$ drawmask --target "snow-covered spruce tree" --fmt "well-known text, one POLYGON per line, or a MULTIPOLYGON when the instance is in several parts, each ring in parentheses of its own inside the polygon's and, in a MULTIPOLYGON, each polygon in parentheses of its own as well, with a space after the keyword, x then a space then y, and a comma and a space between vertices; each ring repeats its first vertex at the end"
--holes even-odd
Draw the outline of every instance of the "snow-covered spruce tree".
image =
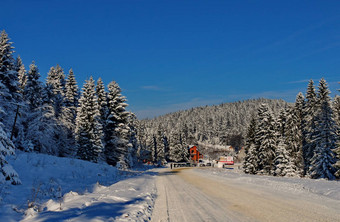
POLYGON ((285 140, 286 148, 291 159, 290 160, 293 164, 297 175, 303 176, 304 167, 303 156, 303 108, 304 98, 301 92, 297 96, 295 106, 289 109, 287 117, 287 129, 286 134, 284 138, 285 140))
POLYGON ((310 178, 319 179, 317 178, 335 179, 334 175, 336 171, 334 165, 336 161, 334 152, 338 139, 336 134, 337 132, 337 126, 332 116, 333 115, 331 107, 329 94, 330 94, 326 81, 322 78, 319 83, 317 100, 318 108, 317 120, 316 124, 315 133, 312 141, 315 145, 315 149, 310 163, 309 172, 310 178))
POLYGON ((310 166, 310 162, 313 155, 315 149, 315 145, 313 141, 314 140, 316 123, 317 107, 317 98, 313 80, 310 80, 308 84, 306 95, 306 100, 304 114, 305 114, 304 119, 304 128, 303 133, 305 140, 303 146, 304 171, 304 175, 308 175, 309 168, 310 166))
POLYGON ((66 86, 65 75, 63 69, 57 63, 56 67, 51 67, 50 70, 47 75, 46 84, 50 85, 52 86, 52 90, 55 95, 59 94, 62 96, 64 96, 65 92, 65 84, 66 86))
POLYGON ((40 74, 37 67, 33 61, 28 72, 26 85, 24 91, 24 98, 27 102, 29 107, 30 112, 31 111, 41 106, 43 101, 42 100, 42 95, 43 89, 42 84, 39 79, 40 78, 40 74))
POLYGON ((338 141, 336 149, 334 151, 336 155, 336 160, 337 160, 335 164, 334 165, 334 166, 336 170, 335 175, 339 180, 340 176, 340 141, 338 141))
POLYGON ((49 101, 50 99, 50 104, 53 106, 55 114, 57 119, 59 119, 62 114, 63 107, 65 106, 64 101, 65 103, 64 98, 66 89, 65 84, 66 86, 65 75, 62 68, 58 65, 55 66, 57 67, 51 67, 50 70, 47 75, 46 84, 52 91, 53 92, 50 96, 49 101))
POLYGON ((269 109, 268 104, 262 104, 258 111, 258 117, 257 121, 258 127, 257 126, 256 136, 255 140, 258 151, 258 156, 257 171, 259 174, 263 174, 272 175, 274 172, 274 163, 276 144, 276 140, 277 134, 275 128, 275 121, 272 113, 269 109))
POLYGON ((76 151, 75 130, 76 126, 75 126, 78 102, 79 98, 79 91, 75 77, 72 69, 70 69, 69 74, 67 78, 65 88, 66 90, 60 117, 59 118, 60 127, 61 127, 64 133, 65 139, 65 143, 64 149, 60 150, 60 156, 75 156, 76 151))
POLYGON ((15 100, 21 97, 18 94, 19 88, 18 84, 17 73, 15 65, 15 61, 12 55, 14 51, 13 50, 12 43, 9 38, 6 32, 4 30, 1 32, 0 39, 0 78, 1 82, 9 89, 10 96, 11 95, 15 100))
POLYGON ((0 114, 0 118, 1 118, 5 128, 11 130, 13 125, 13 121, 18 105, 21 99, 21 95, 19 91, 19 85, 17 75, 17 71, 15 65, 15 61, 13 58, 13 50, 12 43, 9 38, 6 32, 3 30, 0 35, 0 83, 2 84, 1 89, 0 106, 7 115, 3 116, 5 114, 0 114))
POLYGON ((95 86, 94 81, 92 77, 86 81, 83 87, 81 96, 79 102, 79 107, 77 108, 76 129, 77 151, 77 155, 80 159, 87 160, 93 162, 97 162, 100 160, 100 156, 103 151, 103 146, 102 141, 103 135, 102 126, 99 119, 100 118, 99 109, 97 98, 95 91, 95 86))
POLYGON ((274 175, 277 176, 283 176, 290 177, 297 176, 296 169, 296 167, 292 161, 291 162, 292 159, 288 152, 287 151, 287 147, 283 138, 281 137, 279 140, 275 154, 275 158, 274 162, 275 166, 275 171, 274 175))
POLYGON ((147 160, 147 152, 148 154, 150 150, 148 148, 147 144, 148 134, 146 126, 144 121, 137 121, 137 126, 136 124, 137 130, 137 137, 138 145, 139 149, 137 155, 139 159, 139 160, 144 161, 146 158, 147 160))
POLYGON ((336 177, 339 178, 340 178, 340 138, 339 140, 340 136, 340 96, 336 95, 333 102, 333 109, 335 120, 337 124, 338 128, 338 133, 337 131, 338 139, 337 147, 334 151, 336 155, 337 159, 337 161, 334 166, 335 167, 337 171, 335 174, 336 177))
POLYGON ((33 63, 32 63, 28 72, 27 78, 27 82, 24 91, 24 98, 27 104, 26 110, 23 114, 24 136, 22 136, 24 141, 21 148, 27 151, 31 150, 32 146, 29 146, 29 144, 33 145, 35 151, 49 154, 54 155, 58 155, 59 151, 59 148, 63 143, 60 138, 60 130, 58 126, 53 107, 48 103, 47 94, 49 94, 46 87, 45 89, 39 79, 40 75, 37 66, 33 63))
POLYGON ((253 116, 248 128, 248 131, 246 136, 245 151, 245 158, 243 164, 243 168, 245 173, 252 174, 256 174, 257 164, 258 160, 257 159, 257 155, 255 143, 256 143, 256 129, 257 131, 256 124, 256 120, 254 116, 253 116))
POLYGON ((26 70, 24 64, 23 64, 20 56, 18 56, 16 60, 16 64, 15 64, 18 75, 18 81, 21 94, 22 92, 23 94, 23 91, 25 87, 27 80, 27 75, 26 70))
POLYGON ((334 98, 332 106, 334 115, 334 119, 338 126, 340 126, 340 96, 338 95, 337 94, 334 98))
POLYGON ((169 158, 171 161, 178 162, 184 162, 188 161, 188 149, 186 144, 183 144, 181 137, 181 133, 176 131, 172 131, 174 132, 171 132, 169 140, 169 158))
POLYGON ((288 112, 287 114, 288 108, 283 108, 280 112, 278 117, 277 120, 277 130, 279 135, 284 137, 286 136, 287 126, 287 120, 288 112))
POLYGON ((119 163, 119 167, 123 168, 128 167, 127 155, 131 144, 129 144, 129 130, 128 121, 129 113, 126 109, 127 105, 125 97, 121 95, 121 90, 118 84, 114 80, 108 84, 108 92, 107 96, 108 100, 108 115, 105 126, 104 133, 105 148, 104 152, 107 163, 114 166, 119 163))
POLYGON ((64 125, 66 125, 73 133, 75 130, 75 122, 77 109, 78 105, 79 95, 79 91, 75 77, 72 69, 69 69, 69 74, 66 81, 66 86, 65 84, 66 91, 64 99, 64 105, 62 113, 63 117, 62 117, 64 125))
POLYGON ((67 77, 65 88, 66 88, 65 101, 65 103, 67 107, 75 107, 75 109, 78 105, 79 95, 79 91, 78 87, 73 70, 71 68, 67 77))
POLYGON ((101 78, 100 77, 97 81, 96 90, 96 95, 97 93, 99 107, 101 123, 105 129, 105 124, 107 119, 108 113, 107 92, 106 94, 105 89, 105 87, 103 82, 101 78))
POLYGON ((42 113, 41 106, 42 108, 43 101, 42 97, 43 93, 43 88, 42 84, 39 79, 40 75, 37 67, 34 62, 29 66, 29 70, 26 75, 26 82, 22 92, 23 92, 23 99, 27 105, 21 108, 21 116, 20 121, 23 128, 18 134, 18 138, 16 142, 17 148, 28 151, 40 151, 39 139, 32 128, 33 123, 36 127, 40 123, 38 119, 41 117, 42 113), (28 144, 31 144, 30 148, 28 148, 28 144))
MULTIPOLYGON (((7 136, 3 128, 3 124, 0 121, 0 184, 6 181, 10 181, 13 185, 21 184, 21 182, 17 173, 12 167, 6 160, 6 156, 11 155, 15 155, 15 150, 14 145, 10 139, 7 136)), ((0 107, 0 112, 4 112, 2 111, 0 107)))
POLYGON ((128 117, 129 134, 128 139, 129 137, 129 144, 131 144, 129 147, 127 160, 130 167, 133 167, 138 161, 138 157, 139 145, 137 136, 138 132, 137 128, 138 124, 138 120, 135 114, 134 114, 130 112, 129 116, 128 117))

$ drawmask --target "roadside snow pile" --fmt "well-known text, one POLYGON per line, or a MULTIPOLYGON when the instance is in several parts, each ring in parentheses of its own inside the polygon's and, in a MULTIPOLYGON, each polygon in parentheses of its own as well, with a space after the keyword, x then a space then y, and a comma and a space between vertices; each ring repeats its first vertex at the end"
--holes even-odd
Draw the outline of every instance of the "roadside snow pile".
POLYGON ((248 184, 254 186, 269 187, 275 190, 285 191, 290 192, 302 193, 306 192, 326 197, 332 199, 336 200, 340 200, 340 181, 330 181, 322 179, 317 179, 319 180, 305 178, 279 177, 258 175, 254 175, 244 174, 241 170, 229 168, 229 169, 208 168, 204 169, 198 169, 195 171, 199 173, 203 173, 206 175, 214 176, 228 180, 232 180, 232 182, 237 183, 248 184))
POLYGON ((28 221, 61 221, 65 220, 76 221, 85 221, 94 220, 105 221, 109 220, 134 221, 142 221, 146 220, 150 217, 154 202, 154 197, 156 192, 154 178, 156 174, 151 171, 142 172, 140 171, 121 171, 113 167, 106 164, 97 164, 81 160, 66 158, 60 158, 43 154, 27 153, 22 153, 18 152, 15 158, 8 161, 16 169, 23 185, 15 186, 4 184, 0 184, 0 196, 2 200, 0 203, 0 221, 17 221, 21 220, 28 221))

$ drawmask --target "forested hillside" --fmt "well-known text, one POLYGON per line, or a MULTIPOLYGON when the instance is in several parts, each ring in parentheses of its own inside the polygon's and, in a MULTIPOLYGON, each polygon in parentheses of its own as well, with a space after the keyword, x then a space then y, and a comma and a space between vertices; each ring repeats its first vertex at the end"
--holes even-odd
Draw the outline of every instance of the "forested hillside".
POLYGON ((7 33, 2 31, 0 37, 0 182, 9 181, 13 184, 19 184, 18 175, 6 161, 6 156, 13 155, 16 149, 28 152, 38 152, 63 157, 73 157, 93 162, 106 162, 112 166, 131 167, 137 160, 137 144, 135 123, 136 119, 134 114, 126 110, 127 104, 119 86, 115 81, 109 82, 107 89, 100 77, 97 82, 91 77, 86 81, 80 91, 72 68, 66 76, 60 65, 52 66, 47 74, 46 81, 42 81, 37 64, 33 61, 27 70, 20 57, 14 58, 14 48, 7 33))
POLYGON ((262 103, 266 103, 276 113, 290 104, 282 100, 257 99, 243 101, 230 103, 226 103, 218 105, 193 108, 188 110, 180 111, 151 119, 140 120, 139 137, 142 149, 155 153, 155 149, 157 149, 157 159, 181 160, 179 154, 185 152, 185 148, 189 145, 196 144, 200 142, 212 145, 230 145, 239 150, 243 145, 247 128, 253 116, 262 103))

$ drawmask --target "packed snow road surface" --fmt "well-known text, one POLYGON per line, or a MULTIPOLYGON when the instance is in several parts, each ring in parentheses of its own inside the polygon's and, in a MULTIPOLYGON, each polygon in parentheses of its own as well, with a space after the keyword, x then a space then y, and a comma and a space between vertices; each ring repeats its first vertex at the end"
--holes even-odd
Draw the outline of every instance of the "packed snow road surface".
POLYGON ((340 201, 314 194, 308 191, 291 192, 285 189, 281 191, 277 189, 266 186, 259 186, 249 183, 240 183, 226 177, 221 177, 215 176, 210 173, 205 173, 204 170, 198 170, 186 168, 172 170, 168 169, 162 169, 156 182, 158 193, 151 221, 176 221, 180 222, 189 221, 274 221, 309 221, 340 221, 340 201))

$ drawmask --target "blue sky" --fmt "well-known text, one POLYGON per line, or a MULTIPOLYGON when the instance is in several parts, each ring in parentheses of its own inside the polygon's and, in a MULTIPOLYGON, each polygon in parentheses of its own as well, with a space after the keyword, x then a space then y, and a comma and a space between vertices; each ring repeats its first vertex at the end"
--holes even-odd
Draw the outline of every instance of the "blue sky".
POLYGON ((128 100, 130 110, 136 113, 139 118, 151 117, 169 112, 196 106, 208 105, 260 97, 273 98, 281 98, 293 103, 297 92, 305 92, 308 79, 317 81, 322 77, 326 78, 333 95, 339 87, 340 73, 340 1, 275 1, 179 0, 113 0, 109 1, 61 0, 33 0, 29 1, 11 1, 1 2, 0 30, 5 29, 14 43, 16 53, 20 54, 27 68, 33 59, 38 66, 44 80, 51 65, 61 64, 66 73, 72 66, 80 87, 91 74, 97 80, 100 76, 107 85, 112 80, 117 81, 128 100))

